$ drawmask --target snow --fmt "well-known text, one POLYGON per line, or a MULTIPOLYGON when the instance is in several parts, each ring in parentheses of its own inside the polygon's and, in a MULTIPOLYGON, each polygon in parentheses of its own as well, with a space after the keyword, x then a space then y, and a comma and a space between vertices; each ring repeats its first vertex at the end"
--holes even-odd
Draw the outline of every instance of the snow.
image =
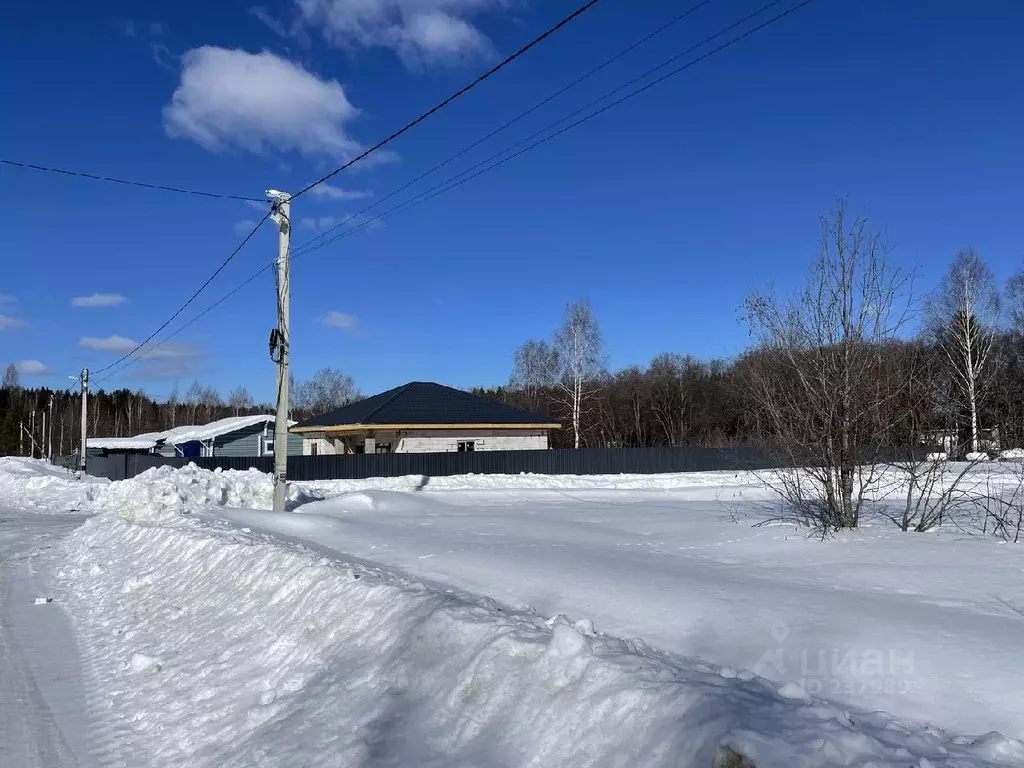
POLYGON ((823 543, 785 526, 750 527, 775 502, 750 473, 607 477, 475 476, 293 484, 290 513, 269 513, 272 487, 267 474, 162 467, 121 483, 81 484, 59 478, 28 494, 15 489, 49 473, 17 462, 0 465, 0 505, 9 495, 97 512, 59 545, 57 603, 68 608, 99 706, 94 713, 96 731, 120 735, 103 749, 109 763, 205 766, 292 765, 568 766, 633 764, 709 767, 719 747, 733 747, 761 766, 1024 766, 1024 711, 1017 648, 1024 625, 1020 580, 1024 550, 980 537, 941 533, 913 534, 873 526, 823 543))
MULTIPOLYGON (((993 729, 1024 737, 1024 674, 1019 673, 1018 647, 1024 628, 1022 574, 1024 550, 993 540, 950 533, 908 534, 889 527, 868 527, 822 543, 789 526, 750 526, 770 513, 770 497, 750 474, 717 474, 674 477, 677 487, 653 491, 586 488, 514 488, 515 478, 506 478, 506 490, 435 490, 433 481, 421 492, 369 489, 299 506, 291 515, 232 509, 209 510, 204 516, 302 543, 332 557, 354 557, 390 566, 442 588, 456 588, 487 596, 518 609, 589 618, 599 630, 623 637, 638 637, 658 648, 740 669, 750 669, 781 684, 797 682, 809 691, 861 709, 879 709, 967 734, 993 729)), ((447 484, 464 486, 478 478, 453 479, 447 484)), ((549 478, 552 486, 573 480, 549 478)))
POLYGON ((92 727, 74 636, 59 602, 52 599, 51 565, 55 543, 84 520, 78 515, 39 515, 0 508, 0 765, 24 768, 81 768, 92 765, 90 750, 103 747, 104 733, 92 727))
POLYGON ((134 449, 143 450, 147 450, 156 447, 159 441, 156 439, 139 436, 132 438, 87 438, 87 448, 115 450, 130 450, 134 449))
POLYGON ((177 427, 157 434, 167 442, 176 445, 188 442, 207 440, 258 424, 273 423, 275 419, 274 415, 262 414, 258 415, 235 417, 229 417, 215 421, 205 425, 189 425, 177 427))
POLYGON ((1002 460, 1024 460, 1024 448, 1012 448, 1003 450, 999 454, 999 458, 1002 460))
POLYGON ((980 461, 988 461, 989 457, 987 453, 981 452, 970 452, 965 455, 966 460, 971 462, 980 461))

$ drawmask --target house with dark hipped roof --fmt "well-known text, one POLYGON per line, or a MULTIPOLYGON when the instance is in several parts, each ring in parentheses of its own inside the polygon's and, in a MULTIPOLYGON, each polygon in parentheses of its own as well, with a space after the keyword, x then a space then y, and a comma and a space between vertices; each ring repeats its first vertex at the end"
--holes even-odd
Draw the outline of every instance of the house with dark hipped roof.
POLYGON ((302 436, 304 455, 337 454, 458 452, 501 450, 543 450, 548 448, 550 430, 561 428, 558 423, 532 413, 459 390, 431 382, 411 382, 401 386, 302 422, 291 428, 291 432, 302 436))

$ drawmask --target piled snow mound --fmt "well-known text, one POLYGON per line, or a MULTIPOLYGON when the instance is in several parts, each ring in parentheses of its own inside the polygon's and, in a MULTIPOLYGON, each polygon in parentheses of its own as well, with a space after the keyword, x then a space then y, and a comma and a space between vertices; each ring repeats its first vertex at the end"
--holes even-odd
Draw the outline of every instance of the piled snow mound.
MULTIPOLYGON (((73 473, 40 460, 20 458, 0 458, 0 505, 37 511, 100 511, 109 507, 124 509, 128 503, 137 503, 152 511, 178 502, 186 507, 208 504, 264 509, 272 509, 272 476, 255 470, 205 470, 191 464, 181 468, 166 466, 151 469, 131 479, 115 482, 89 476, 79 482, 73 473)), ((768 495, 752 472, 706 472, 657 475, 604 475, 592 476, 554 475, 468 475, 433 478, 418 475, 389 478, 295 482, 289 484, 289 499, 293 505, 364 491, 537 490, 689 490, 712 497, 720 497, 723 487, 739 493, 768 495)))
POLYGON ((1003 450, 999 454, 999 460, 1024 460, 1024 448, 1012 448, 1003 450))
POLYGON ((124 753, 110 759, 136 765, 139 755, 161 766, 510 766, 671 766, 709 768, 720 746, 733 747, 761 766, 985 767, 1021 765, 1024 745, 992 733, 975 741, 902 722, 883 714, 852 714, 817 700, 793 684, 779 687, 751 675, 658 653, 641 644, 599 634, 587 620, 549 619, 503 609, 490 600, 434 589, 384 570, 324 558, 276 539, 174 512, 203 499, 234 502, 239 490, 224 490, 225 479, 187 472, 152 474, 148 494, 123 483, 125 511, 96 515, 66 540, 61 582, 83 637, 83 653, 106 694, 103 713, 125 736, 124 753))
POLYGON ((103 479, 88 477, 83 481, 76 480, 75 473, 42 460, 19 457, 0 457, 0 506, 37 511, 75 511, 110 481, 103 479))
POLYGON ((97 512, 111 510, 127 519, 143 522, 169 522, 181 512, 188 512, 197 507, 210 505, 268 509, 272 507, 273 486, 271 476, 253 469, 247 470, 209 471, 190 464, 181 468, 163 466, 150 469, 134 478, 109 484, 91 500, 90 509, 97 512))
MULTIPOLYGON (((131 479, 115 482, 88 476, 82 482, 72 473, 39 460, 19 458, 0 458, 0 506, 37 511, 64 512, 74 511, 99 512, 112 509, 125 516, 142 519, 172 515, 200 506, 214 505, 266 509, 272 508, 273 488, 271 475, 254 470, 205 470, 191 464, 181 468, 163 466, 150 469, 131 479)), ((301 484, 291 484, 289 491, 290 501, 295 504, 309 500, 301 484)))
POLYGON ((987 453, 981 452, 970 452, 965 455, 965 459, 970 462, 981 461, 988 461, 989 457, 987 453))

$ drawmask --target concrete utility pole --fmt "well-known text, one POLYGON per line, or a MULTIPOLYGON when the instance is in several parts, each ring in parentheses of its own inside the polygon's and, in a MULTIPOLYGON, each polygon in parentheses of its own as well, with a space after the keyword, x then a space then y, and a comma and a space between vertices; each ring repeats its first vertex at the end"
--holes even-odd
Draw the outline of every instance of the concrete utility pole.
POLYGON ((42 429, 40 437, 40 458, 44 459, 48 459, 47 452, 46 438, 47 430, 47 412, 45 408, 42 412, 42 429))
POLYGON ((47 458, 52 462, 53 454, 53 440, 52 436, 53 428, 53 412, 54 398, 52 394, 51 394, 48 405, 49 415, 47 437, 47 458))
POLYGON ((81 478, 85 477, 87 466, 87 404, 89 377, 89 370, 85 367, 81 373, 80 379, 81 385, 81 429, 80 466, 81 478))
POLYGON ((274 489, 273 510, 285 511, 287 496, 287 464, 289 401, 290 289, 290 241, 291 233, 290 210, 290 194, 268 189, 267 196, 273 200, 271 217, 279 227, 279 253, 277 263, 277 328, 271 333, 270 348, 271 357, 277 364, 277 395, 275 421, 274 460, 274 489))

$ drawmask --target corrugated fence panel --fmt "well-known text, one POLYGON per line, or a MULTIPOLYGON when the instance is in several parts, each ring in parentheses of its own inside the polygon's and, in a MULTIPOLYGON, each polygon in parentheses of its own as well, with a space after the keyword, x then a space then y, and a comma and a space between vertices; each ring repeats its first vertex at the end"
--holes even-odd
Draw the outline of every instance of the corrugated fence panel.
MULTIPOLYGON (((290 456, 288 460, 288 479, 299 481, 338 479, 358 479, 415 475, 434 477, 473 473, 480 474, 646 474, 701 471, 762 469, 778 466, 767 453, 754 448, 656 447, 652 448, 600 448, 450 453, 290 456)), ((250 468, 269 473, 273 471, 273 457, 199 457, 189 459, 131 454, 89 458, 89 474, 117 480, 133 477, 151 468, 161 466, 183 466, 191 462, 202 468, 245 470, 250 468)))

